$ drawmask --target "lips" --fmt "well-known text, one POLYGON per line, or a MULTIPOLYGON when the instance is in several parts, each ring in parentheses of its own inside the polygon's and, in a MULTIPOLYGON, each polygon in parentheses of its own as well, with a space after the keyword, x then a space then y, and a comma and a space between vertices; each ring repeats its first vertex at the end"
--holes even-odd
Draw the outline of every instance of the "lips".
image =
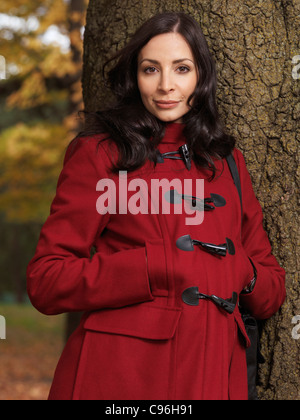
POLYGON ((181 101, 179 100, 155 100, 156 103, 165 104, 173 104, 178 103, 181 101))
POLYGON ((154 101, 158 107, 166 109, 176 107, 180 102, 181 101, 168 100, 170 101, 160 100, 156 100, 154 101))

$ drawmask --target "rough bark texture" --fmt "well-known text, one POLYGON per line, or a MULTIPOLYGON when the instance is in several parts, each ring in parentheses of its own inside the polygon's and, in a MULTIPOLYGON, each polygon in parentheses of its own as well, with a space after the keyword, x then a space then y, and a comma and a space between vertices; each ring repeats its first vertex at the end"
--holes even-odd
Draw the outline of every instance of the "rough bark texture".
MULTIPOLYGON (((82 107, 81 81, 82 71, 82 55, 83 49, 81 37, 81 29, 85 22, 85 8, 88 3, 84 0, 71 0, 69 4, 68 13, 68 25, 70 42, 70 46, 72 54, 72 60, 74 73, 75 75, 73 84, 69 88, 69 116, 65 122, 66 122, 70 131, 74 132, 74 136, 81 129, 78 119, 74 117, 82 107)), ((66 317, 65 334, 65 340, 67 340, 79 324, 82 314, 80 313, 68 313, 66 317)))
POLYGON ((236 136, 239 149, 244 153, 257 195, 263 208, 265 217, 265 227, 269 235, 275 255, 287 271, 287 300, 281 311, 263 325, 262 338, 262 352, 267 362, 261 366, 259 375, 260 383, 259 391, 261 399, 274 400, 300 400, 300 341, 292 338, 292 318, 300 314, 299 258, 297 244, 299 240, 297 198, 299 191, 299 132, 300 105, 299 101, 300 81, 292 78, 292 58, 300 53, 299 31, 300 27, 300 0, 184 0, 167 0, 163 1, 147 0, 90 0, 85 38, 83 89, 86 110, 97 110, 109 96, 103 84, 102 73, 103 63, 113 52, 122 47, 137 27, 154 14, 164 11, 182 11, 193 15, 201 25, 217 64, 219 81, 218 100, 221 113, 230 132, 236 136))

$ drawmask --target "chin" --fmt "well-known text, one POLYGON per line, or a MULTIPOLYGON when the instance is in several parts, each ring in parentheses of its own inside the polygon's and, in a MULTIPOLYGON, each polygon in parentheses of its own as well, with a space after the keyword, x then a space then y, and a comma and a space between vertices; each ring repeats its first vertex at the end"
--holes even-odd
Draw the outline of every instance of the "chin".
POLYGON ((176 122, 181 123, 182 121, 182 115, 176 116, 166 116, 156 115, 156 116, 160 121, 168 123, 176 122))

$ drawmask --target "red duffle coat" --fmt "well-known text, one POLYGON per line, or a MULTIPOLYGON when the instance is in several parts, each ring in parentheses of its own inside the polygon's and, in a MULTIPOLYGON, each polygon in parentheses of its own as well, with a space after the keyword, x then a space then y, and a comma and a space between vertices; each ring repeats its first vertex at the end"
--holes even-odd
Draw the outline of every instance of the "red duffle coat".
MULTIPOLYGON (((183 303, 182 294, 187 288, 198 287, 199 292, 227 299, 235 292, 240 293, 253 277, 253 268, 249 256, 257 269, 257 283, 252 293, 240 297, 240 302, 256 317, 262 319, 271 317, 281 306, 285 298, 284 271, 271 253, 270 244, 262 224, 262 210, 255 196, 242 154, 236 149, 234 154, 239 170, 243 195, 243 225, 239 196, 226 162, 216 162, 218 173, 213 181, 208 180, 210 172, 197 170, 193 162, 190 172, 182 160, 167 159, 155 166, 149 161, 140 169, 128 174, 127 182, 137 179, 145 180, 151 192, 150 182, 154 179, 180 179, 204 179, 204 196, 209 197, 211 193, 221 195, 227 204, 204 213, 204 222, 198 225, 187 225, 185 212, 176 215, 176 203, 170 203, 170 214, 153 214, 148 201, 149 214, 133 214, 129 211, 125 212, 119 196, 119 177, 108 172, 116 152, 107 139, 98 145, 101 136, 82 138, 68 148, 49 217, 42 229, 36 252, 27 269, 28 292, 33 305, 41 312, 49 315, 75 311, 85 311, 80 325, 68 341, 57 367, 49 398, 54 399, 143 400, 188 399, 247 399, 247 376, 245 350, 249 343, 238 307, 231 315, 207 299, 199 300, 197 307, 183 303), (188 234, 192 239, 215 244, 223 244, 229 237, 234 244, 236 255, 216 256, 195 245, 194 250, 187 252, 176 247, 177 239, 188 234), (115 182, 117 211, 101 215, 96 203, 109 190, 97 191, 98 181, 111 178, 115 182), (96 252, 91 259, 91 247, 95 247, 96 252)), ((158 149, 163 153, 177 150, 184 142, 181 124, 170 124, 158 149)), ((125 192, 128 202, 135 199, 138 188, 125 192)))

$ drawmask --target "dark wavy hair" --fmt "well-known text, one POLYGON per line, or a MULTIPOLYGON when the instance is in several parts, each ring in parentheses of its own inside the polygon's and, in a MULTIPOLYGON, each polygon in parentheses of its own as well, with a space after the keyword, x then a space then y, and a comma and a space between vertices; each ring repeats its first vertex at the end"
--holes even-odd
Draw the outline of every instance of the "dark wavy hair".
POLYGON ((141 49, 154 37, 161 34, 175 32, 181 34, 189 44, 193 53, 198 71, 199 79, 196 89, 189 99, 190 111, 183 117, 184 133, 192 157, 198 168, 211 169, 213 179, 216 171, 213 159, 221 159, 231 153, 235 145, 235 139, 231 136, 226 134, 218 113, 216 102, 216 89, 217 81, 215 64, 210 52, 205 38, 199 25, 192 17, 183 13, 169 12, 156 15, 147 21, 139 28, 130 41, 123 49, 115 54, 104 66, 103 75, 107 65, 116 62, 112 69, 106 73, 106 82, 114 95, 115 101, 109 108, 92 113, 85 113, 85 128, 77 137, 106 132, 109 137, 118 147, 118 161, 114 163, 113 171, 125 170, 131 171, 141 167, 149 159, 155 163, 157 158, 155 150, 164 136, 166 123, 159 120, 147 110, 142 102, 137 82, 138 56, 141 49))

